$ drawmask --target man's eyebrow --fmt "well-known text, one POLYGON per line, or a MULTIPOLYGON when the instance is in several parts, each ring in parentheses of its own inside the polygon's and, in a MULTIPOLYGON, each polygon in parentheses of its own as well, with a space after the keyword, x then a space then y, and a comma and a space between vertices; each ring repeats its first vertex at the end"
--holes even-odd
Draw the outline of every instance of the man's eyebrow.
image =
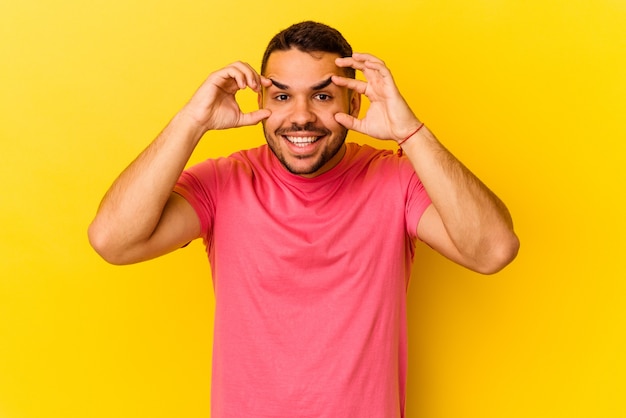
POLYGON ((332 77, 329 77, 329 78, 321 82, 316 85, 312 86, 311 89, 312 90, 317 91, 315 90, 320 90, 328 86, 332 83, 332 77))
MULTIPOLYGON (((332 77, 329 77, 329 78, 311 87, 311 90, 314 91, 320 90, 328 86, 332 83, 332 77)), ((277 81, 273 79, 270 79, 273 85, 279 89, 284 90, 288 90, 289 88, 290 87, 277 81)))
POLYGON ((282 90, 288 90, 289 88, 288 86, 281 83, 273 79, 270 79, 270 80, 274 86, 282 90))

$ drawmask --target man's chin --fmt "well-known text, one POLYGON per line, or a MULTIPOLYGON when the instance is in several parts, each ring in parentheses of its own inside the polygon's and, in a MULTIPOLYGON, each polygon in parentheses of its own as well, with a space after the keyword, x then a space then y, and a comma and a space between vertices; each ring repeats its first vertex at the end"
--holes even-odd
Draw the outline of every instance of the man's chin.
POLYGON ((285 159, 279 159, 284 168, 292 174, 305 177, 312 177, 322 168, 324 164, 318 161, 304 161, 313 158, 311 157, 305 158, 299 157, 295 157, 293 162, 285 161, 285 159))
POLYGON ((295 154, 289 151, 289 147, 285 147, 281 145, 280 141, 283 137, 275 137, 269 136, 265 130, 266 141, 271 151, 285 169, 292 174, 304 177, 314 177, 327 171, 333 167, 325 167, 329 164, 336 165, 340 160, 336 158, 339 153, 343 158, 343 152, 347 130, 340 136, 341 141, 335 145, 332 149, 320 148, 312 150, 310 154, 295 154))

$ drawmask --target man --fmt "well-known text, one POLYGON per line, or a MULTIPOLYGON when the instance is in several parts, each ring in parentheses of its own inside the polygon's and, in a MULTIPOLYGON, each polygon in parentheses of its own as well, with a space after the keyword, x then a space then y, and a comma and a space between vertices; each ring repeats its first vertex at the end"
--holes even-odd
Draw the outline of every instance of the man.
POLYGON ((93 246, 109 263, 126 264, 158 257, 200 237, 205 241, 211 265, 216 298, 212 399, 212 417, 396 417, 404 415, 407 360, 406 291, 417 237, 453 261, 484 274, 497 272, 514 258, 519 246, 509 214, 502 202, 448 152, 414 114, 397 89, 388 67, 373 55, 355 53, 338 31, 318 23, 303 21, 274 36, 264 56, 260 75, 248 64, 237 62, 213 73, 149 147, 116 180, 104 198, 88 233, 93 246), (262 121, 267 145, 183 169, 198 142, 209 131, 208 141, 220 140, 216 130, 256 124, 262 121), (349 129, 383 140, 397 141, 404 156, 344 142, 349 129), (244 114, 236 102, 235 93, 248 87, 258 93, 259 110, 244 114), (371 101, 364 118, 358 119, 362 94, 371 101), (355 80, 355 71, 361 71, 367 81, 355 80))

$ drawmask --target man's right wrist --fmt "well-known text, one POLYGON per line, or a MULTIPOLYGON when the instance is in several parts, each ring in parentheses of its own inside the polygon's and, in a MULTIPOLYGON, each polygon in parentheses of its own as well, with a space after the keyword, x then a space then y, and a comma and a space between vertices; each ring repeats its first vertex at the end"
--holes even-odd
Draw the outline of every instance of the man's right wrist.
POLYGON ((190 135, 197 142, 201 139, 204 134, 209 130, 195 117, 190 113, 187 109, 183 108, 176 114, 172 122, 176 124, 178 128, 182 129, 190 135))

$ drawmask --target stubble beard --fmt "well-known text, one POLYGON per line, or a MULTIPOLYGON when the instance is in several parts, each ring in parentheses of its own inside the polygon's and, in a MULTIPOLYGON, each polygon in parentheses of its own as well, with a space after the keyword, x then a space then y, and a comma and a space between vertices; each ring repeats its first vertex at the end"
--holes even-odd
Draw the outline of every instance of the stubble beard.
MULTIPOLYGON (((314 174, 319 170, 339 152, 344 144, 348 131, 345 127, 342 127, 336 141, 333 141, 331 148, 325 147, 315 161, 309 167, 294 167, 282 153, 276 141, 283 141, 281 130, 277 130, 273 136, 269 134, 263 123, 263 129, 266 141, 271 150, 283 166, 292 174, 300 176, 314 174)), ((299 130, 316 131, 322 133, 330 133, 330 131, 317 128, 313 129, 306 127, 299 130)), ((306 157, 294 156, 298 159, 305 159, 311 157, 306 157)), ((298 130, 292 128, 288 131, 293 132, 298 130)))

